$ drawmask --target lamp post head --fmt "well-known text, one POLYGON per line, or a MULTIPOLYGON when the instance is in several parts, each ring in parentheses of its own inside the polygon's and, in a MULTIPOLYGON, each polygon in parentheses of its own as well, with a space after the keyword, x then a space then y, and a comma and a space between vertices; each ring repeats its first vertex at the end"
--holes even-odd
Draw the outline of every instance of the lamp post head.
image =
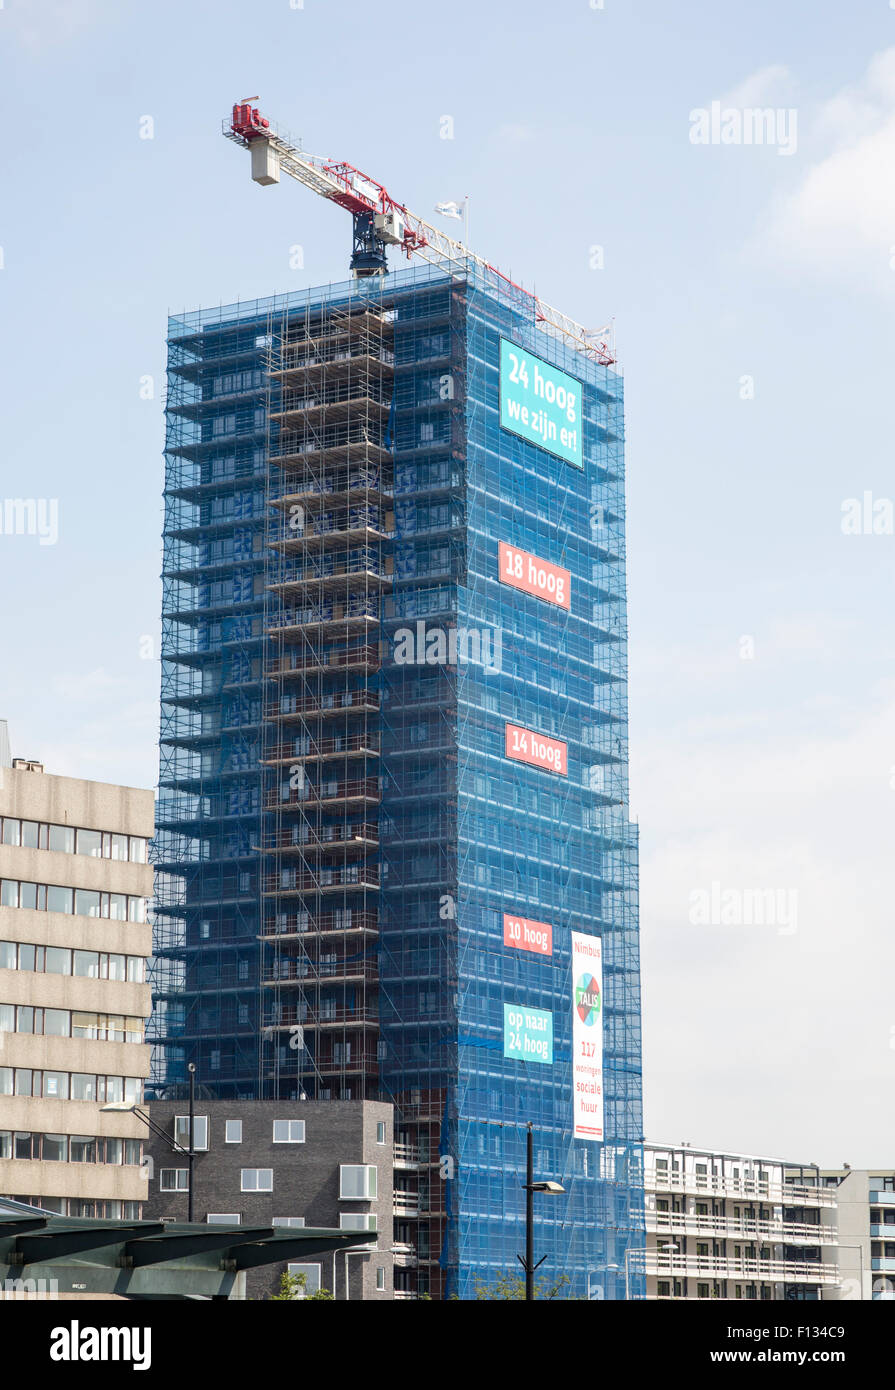
POLYGON ((532 1184, 531 1189, 533 1192, 544 1193, 551 1195, 561 1195, 567 1190, 559 1183, 552 1181, 540 1181, 532 1184))

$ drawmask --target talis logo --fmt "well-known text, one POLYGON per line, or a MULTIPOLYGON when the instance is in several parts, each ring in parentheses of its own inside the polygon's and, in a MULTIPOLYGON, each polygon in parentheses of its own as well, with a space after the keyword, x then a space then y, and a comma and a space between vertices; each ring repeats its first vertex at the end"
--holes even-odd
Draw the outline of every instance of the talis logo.
POLYGON ((601 1006, 601 994, 598 980, 589 972, 585 972, 579 979, 576 985, 575 996, 575 1003, 578 1016, 585 1025, 592 1026, 596 1023, 599 1017, 601 1006))

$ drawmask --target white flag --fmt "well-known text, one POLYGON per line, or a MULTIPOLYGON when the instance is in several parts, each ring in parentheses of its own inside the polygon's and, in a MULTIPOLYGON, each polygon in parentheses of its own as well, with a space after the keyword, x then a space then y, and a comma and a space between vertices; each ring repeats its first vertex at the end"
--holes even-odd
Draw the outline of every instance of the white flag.
POLYGON ((435 211, 441 215, 459 220, 463 220, 463 212, 462 205, 454 201, 442 202, 435 205, 435 211))

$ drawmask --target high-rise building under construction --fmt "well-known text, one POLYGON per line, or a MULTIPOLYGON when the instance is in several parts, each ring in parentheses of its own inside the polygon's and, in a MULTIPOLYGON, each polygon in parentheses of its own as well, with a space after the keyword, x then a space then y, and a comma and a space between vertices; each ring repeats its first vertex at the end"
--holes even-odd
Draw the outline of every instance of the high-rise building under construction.
POLYGON ((637 1279, 625 1253, 644 1244, 636 830, 629 821, 622 379, 610 361, 544 329, 534 299, 472 263, 462 275, 428 267, 174 317, 169 330, 160 797, 158 805, 154 1039, 156 1092, 184 1081, 188 1062, 220 1098, 383 1099, 395 1104, 395 1246, 411 1255, 396 1271, 397 1293, 466 1296, 517 1266, 524 1247, 526 1126, 534 1128, 534 1178, 562 1184, 562 1195, 534 1194, 540 1276, 568 1276, 573 1295, 622 1299, 637 1279))

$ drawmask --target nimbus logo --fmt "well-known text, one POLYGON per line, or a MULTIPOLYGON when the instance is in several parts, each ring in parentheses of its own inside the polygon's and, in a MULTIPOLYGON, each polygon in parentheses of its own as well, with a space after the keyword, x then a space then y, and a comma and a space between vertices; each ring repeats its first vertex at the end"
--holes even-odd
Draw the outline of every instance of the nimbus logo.
POLYGON ((696 108, 690 111, 690 143, 696 145, 760 145, 777 146, 778 155, 787 156, 794 154, 797 148, 797 110, 793 108, 752 108, 722 107, 721 101, 713 101, 709 108, 696 108))
POLYGON ((74 1319, 67 1327, 57 1327, 51 1330, 50 1359, 62 1362, 93 1361, 132 1361, 132 1370, 145 1371, 151 1367, 151 1328, 108 1327, 98 1328, 81 1325, 74 1319))

